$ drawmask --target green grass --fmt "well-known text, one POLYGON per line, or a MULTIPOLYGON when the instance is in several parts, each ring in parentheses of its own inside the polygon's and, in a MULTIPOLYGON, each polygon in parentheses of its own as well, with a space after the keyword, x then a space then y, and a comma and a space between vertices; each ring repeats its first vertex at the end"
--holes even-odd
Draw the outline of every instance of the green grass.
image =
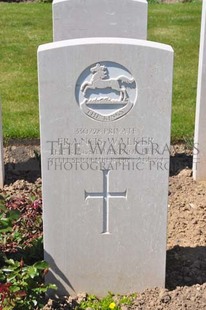
POLYGON ((193 138, 194 130, 197 78, 200 33, 201 11, 201 3, 195 2, 193 3, 182 3, 158 5, 149 5, 149 28, 148 39, 154 41, 168 44, 172 46, 175 54, 174 63, 173 103, 172 114, 172 140, 183 140, 193 138))
POLYGON ((2 100, 3 120, 3 127, 4 137, 15 137, 24 138, 29 137, 31 138, 39 136, 38 103, 37 70, 37 60, 36 58, 37 48, 40 44, 52 41, 52 28, 51 5, 35 3, 21 4, 12 4, 0 3, 0 96, 2 100))
MULTIPOLYGON (((51 4, 30 3, 12 4, 0 3, 0 96, 2 99, 4 137, 12 138, 16 137, 21 138, 39 137, 38 106, 37 72, 36 59, 36 53, 38 45, 52 41, 52 23, 51 4)), ((148 39, 154 41, 169 44, 174 48, 175 54, 172 126, 172 137, 173 141, 187 138, 193 138, 196 95, 199 41, 200 35, 201 3, 195 2, 190 3, 164 4, 149 4, 148 32, 148 39)))

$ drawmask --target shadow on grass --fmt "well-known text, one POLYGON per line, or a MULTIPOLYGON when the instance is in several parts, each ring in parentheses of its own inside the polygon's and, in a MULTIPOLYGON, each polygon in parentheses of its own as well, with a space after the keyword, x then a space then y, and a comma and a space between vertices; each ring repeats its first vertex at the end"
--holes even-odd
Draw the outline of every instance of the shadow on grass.
POLYGON ((206 282, 206 247, 202 246, 198 246, 193 248, 191 247, 183 247, 175 246, 175 247, 167 251, 166 272, 166 288, 172 290, 179 286, 191 286, 197 284, 202 284, 206 282))

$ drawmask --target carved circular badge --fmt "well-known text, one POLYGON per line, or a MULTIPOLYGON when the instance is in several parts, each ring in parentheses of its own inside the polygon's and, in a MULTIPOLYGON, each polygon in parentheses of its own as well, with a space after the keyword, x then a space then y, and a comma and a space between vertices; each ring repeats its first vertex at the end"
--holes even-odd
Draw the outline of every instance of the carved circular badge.
POLYGON ((137 88, 135 80, 129 71, 121 65, 113 62, 103 61, 94 64, 85 69, 81 74, 76 83, 76 99, 82 111, 89 117, 95 120, 104 122, 113 121, 121 118, 129 112, 135 104, 137 96, 137 88))

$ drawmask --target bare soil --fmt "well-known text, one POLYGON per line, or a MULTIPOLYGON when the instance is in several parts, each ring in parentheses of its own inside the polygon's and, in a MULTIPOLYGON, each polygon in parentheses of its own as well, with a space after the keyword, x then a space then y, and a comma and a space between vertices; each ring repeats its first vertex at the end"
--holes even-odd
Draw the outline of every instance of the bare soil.
MULTIPOLYGON (((123 306, 121 310, 134 309, 144 310, 149 309, 155 310, 166 309, 176 310, 179 309, 197 310, 206 309, 206 182, 197 183, 193 181, 191 168, 192 162, 192 155, 191 151, 187 149, 185 145, 176 145, 172 147, 170 176, 169 181, 168 229, 167 252, 166 284, 166 288, 162 288, 146 289, 143 293, 139 293, 132 306, 123 306)), ((6 174, 4 192, 18 192, 18 194, 24 194, 25 190, 28 191, 35 186, 40 186, 41 179, 39 155, 40 153, 38 140, 34 141, 30 141, 14 141, 5 147, 4 151, 5 163, 5 170, 6 174)), ((83 297, 80 296, 75 299, 67 297, 60 301, 49 300, 44 309, 73 309, 83 297)))

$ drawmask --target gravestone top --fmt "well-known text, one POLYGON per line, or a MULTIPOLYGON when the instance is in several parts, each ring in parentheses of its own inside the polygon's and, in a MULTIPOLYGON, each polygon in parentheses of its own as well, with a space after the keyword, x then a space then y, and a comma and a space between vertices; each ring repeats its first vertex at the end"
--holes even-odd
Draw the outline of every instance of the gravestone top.
MULTIPOLYGON (((57 41, 50 43, 43 44, 38 47, 38 53, 44 51, 57 48, 61 48, 65 46, 75 46, 80 45, 78 46, 87 45, 105 45, 109 44, 120 45, 134 45, 146 47, 152 47, 155 51, 155 49, 159 49, 171 52, 173 53, 173 48, 169 45, 161 43, 150 41, 138 39, 126 38, 122 38, 103 37, 99 38, 80 38, 68 40, 57 41)), ((115 58, 115 56, 112 57, 115 58)))
POLYGON ((53 0, 53 35, 54 41, 69 39, 92 37, 120 37, 140 39, 147 39, 147 1, 141 0, 85 0, 53 0))
POLYGON ((158 286, 164 286, 165 280, 166 241, 169 161, 169 152, 165 151, 165 147, 170 145, 171 104, 172 90, 173 52, 171 46, 142 40, 115 38, 85 38, 51 43, 39 47, 38 54, 42 174, 44 214, 44 240, 45 260, 50 264, 50 271, 47 277, 48 282, 57 284, 60 294, 68 293, 72 295, 82 292, 103 296, 109 291, 121 294, 131 293, 158 286))

